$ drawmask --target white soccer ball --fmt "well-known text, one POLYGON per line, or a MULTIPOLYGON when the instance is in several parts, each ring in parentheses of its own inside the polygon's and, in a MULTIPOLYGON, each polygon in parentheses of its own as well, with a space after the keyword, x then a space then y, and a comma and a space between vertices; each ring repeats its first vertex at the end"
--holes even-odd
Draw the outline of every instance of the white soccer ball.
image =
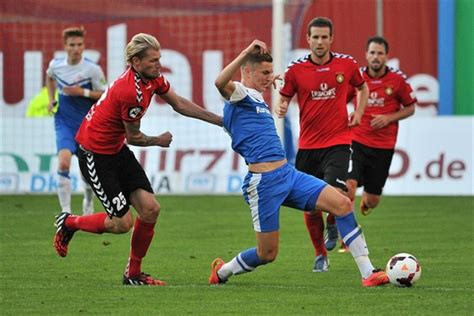
POLYGON ((421 274, 421 267, 417 259, 413 255, 406 253, 400 253, 390 258, 386 266, 386 272, 389 279, 391 283, 397 286, 404 287, 410 287, 420 278, 421 274))

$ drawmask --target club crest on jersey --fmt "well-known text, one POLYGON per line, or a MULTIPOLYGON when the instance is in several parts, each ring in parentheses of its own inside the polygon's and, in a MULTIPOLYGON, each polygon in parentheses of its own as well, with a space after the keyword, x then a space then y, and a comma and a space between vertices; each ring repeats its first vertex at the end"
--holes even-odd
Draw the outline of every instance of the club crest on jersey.
POLYGON ((391 87, 385 87, 385 94, 389 96, 393 94, 393 88, 391 87))
POLYGON ((336 80, 339 84, 343 83, 345 78, 344 75, 345 74, 338 73, 340 74, 336 74, 336 80))
POLYGON ((142 111, 143 109, 143 108, 139 106, 137 107, 130 108, 128 112, 129 118, 134 119, 138 117, 142 111))

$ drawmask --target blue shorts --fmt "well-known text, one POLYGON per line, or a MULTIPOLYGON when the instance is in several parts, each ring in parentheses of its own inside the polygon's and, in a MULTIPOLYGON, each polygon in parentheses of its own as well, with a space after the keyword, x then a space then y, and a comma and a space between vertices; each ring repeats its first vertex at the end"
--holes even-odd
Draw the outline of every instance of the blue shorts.
POLYGON ((279 230, 279 211, 281 205, 301 210, 314 210, 320 193, 326 187, 327 183, 315 177, 299 171, 289 164, 286 164, 270 172, 262 173, 253 173, 249 172, 245 178, 242 188, 244 197, 247 203, 250 207, 253 223, 254 230, 257 232, 270 232, 279 230))
POLYGON ((75 154, 77 150, 78 145, 75 139, 76 134, 79 126, 77 127, 72 127, 64 121, 65 120, 56 114, 54 121, 55 125, 56 139, 57 151, 59 152, 60 150, 67 149, 72 153, 75 154))

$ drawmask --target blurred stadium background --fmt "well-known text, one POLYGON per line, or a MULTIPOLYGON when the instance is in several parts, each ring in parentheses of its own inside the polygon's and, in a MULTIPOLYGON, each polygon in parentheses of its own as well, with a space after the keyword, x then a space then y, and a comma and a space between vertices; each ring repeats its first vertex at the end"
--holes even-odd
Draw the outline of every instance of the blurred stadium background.
MULTIPOLYGON (((314 16, 329 16, 335 24, 333 51, 354 55, 360 66, 365 65, 364 51, 367 37, 377 34, 385 36, 390 44, 390 65, 400 68, 409 78, 419 101, 415 116, 402 122, 397 149, 385 193, 396 195, 474 195, 472 179, 473 155, 473 42, 473 3, 469 0, 286 0, 182 0, 178 1, 160 0, 4 0, 0 3, 1 11, 0 70, 0 194, 53 193, 56 189, 56 164, 53 119, 31 110, 42 100, 36 98, 44 85, 45 70, 52 57, 63 53, 61 32, 65 27, 82 25, 86 30, 86 56, 97 61, 103 68, 109 84, 125 69, 124 46, 135 33, 143 32, 155 35, 163 47, 163 71, 177 92, 216 113, 221 113, 223 104, 213 83, 218 71, 256 37, 279 47, 283 65, 306 52, 305 27, 314 16), (273 2, 283 4, 283 18, 272 38, 273 2)), ((243 160, 232 152, 228 136, 222 130, 201 122, 178 116, 157 98, 142 124, 146 132, 156 134, 168 130, 175 136, 171 149, 147 148, 134 149, 151 178, 155 191, 160 194, 239 194, 245 167, 243 160)), ((290 154, 294 148, 298 130, 297 110, 294 105, 285 126, 292 134, 285 143, 290 154)), ((82 191, 77 164, 73 162, 74 191, 82 191)))

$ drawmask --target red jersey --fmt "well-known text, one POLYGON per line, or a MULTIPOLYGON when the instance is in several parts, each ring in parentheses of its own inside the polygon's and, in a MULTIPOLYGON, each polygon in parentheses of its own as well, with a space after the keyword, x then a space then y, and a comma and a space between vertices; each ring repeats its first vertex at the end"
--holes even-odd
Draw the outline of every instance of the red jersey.
POLYGON ((299 149, 316 149, 351 143, 351 133, 348 123, 348 116, 346 103, 347 93, 355 87, 361 86, 364 82, 357 63, 351 56, 330 52, 330 59, 327 63, 320 65, 314 63, 311 59, 310 54, 291 63, 286 70, 284 81, 284 85, 280 91, 281 95, 291 98, 296 93, 300 116, 300 126, 299 149))
POLYGON ((415 103, 417 100, 410 85, 406 80, 406 76, 399 70, 387 66, 385 74, 379 78, 373 78, 368 75, 367 67, 361 68, 363 76, 369 87, 369 99, 360 125, 352 128, 352 139, 367 146, 384 149, 393 149, 396 143, 398 131, 398 122, 393 122, 381 129, 375 129, 370 126, 372 115, 385 114, 390 114, 399 111, 402 106, 407 106, 415 103))
POLYGON ((106 89, 97 103, 93 105, 83 121, 76 135, 76 141, 86 149, 98 154, 113 154, 118 153, 124 144, 126 135, 123 121, 132 122, 140 120, 146 112, 152 99, 153 94, 164 94, 169 91, 170 85, 166 79, 161 75, 157 78, 150 80, 146 83, 142 81, 138 75, 132 68, 128 68, 125 72, 106 89))

